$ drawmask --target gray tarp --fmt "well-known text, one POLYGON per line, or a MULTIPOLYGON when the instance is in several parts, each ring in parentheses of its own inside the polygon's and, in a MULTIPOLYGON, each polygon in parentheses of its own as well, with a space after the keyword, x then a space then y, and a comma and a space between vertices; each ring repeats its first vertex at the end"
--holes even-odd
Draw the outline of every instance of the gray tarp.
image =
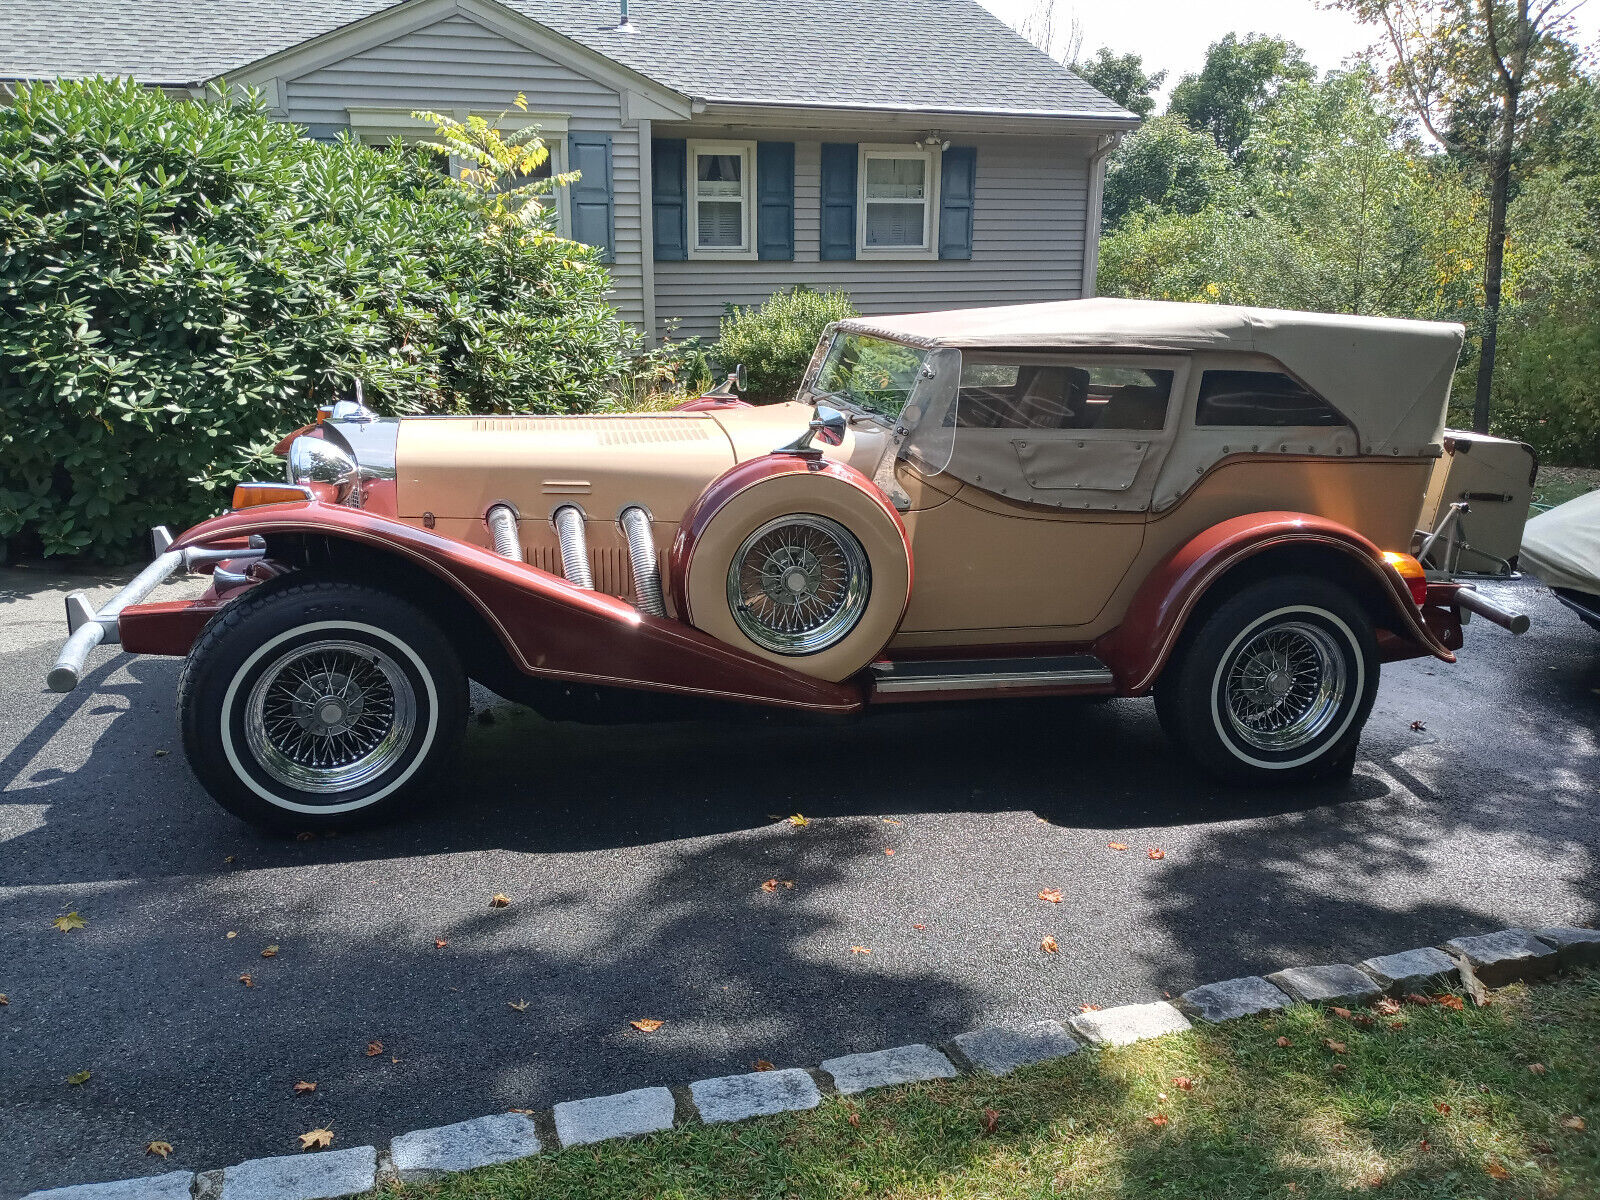
POLYGON ((1535 575, 1548 586, 1600 594, 1600 491, 1593 491, 1536 516, 1526 524, 1520 552, 1519 566, 1535 575))

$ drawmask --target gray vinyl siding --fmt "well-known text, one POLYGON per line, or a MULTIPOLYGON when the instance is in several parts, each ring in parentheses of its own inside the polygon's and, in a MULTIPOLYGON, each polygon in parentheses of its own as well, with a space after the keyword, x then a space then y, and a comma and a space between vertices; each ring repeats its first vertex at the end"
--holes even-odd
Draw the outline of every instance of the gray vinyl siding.
MULTIPOLYGON (((1081 290, 1087 209, 1089 141, 1062 137, 958 137, 953 140, 978 146, 972 260, 897 260, 818 261, 821 138, 813 131, 793 136, 766 130, 759 133, 706 132, 708 136, 795 141, 795 262, 691 260, 654 263, 658 335, 675 320, 677 336, 714 336, 725 304, 758 304, 775 290, 797 284, 848 290, 862 313, 871 314, 1077 298, 1081 290)), ((657 136, 701 136, 693 127, 676 125, 655 130, 657 136)), ((825 140, 896 141, 904 135, 840 135, 825 140)))
POLYGON ((616 246, 611 299, 624 319, 638 326, 643 322, 639 157, 638 129, 621 123, 621 99, 617 92, 573 69, 514 42, 459 13, 284 82, 284 103, 289 120, 310 125, 348 125, 350 107, 446 110, 462 107, 492 111, 511 109, 514 97, 522 91, 531 111, 569 114, 569 129, 606 132, 612 136, 616 246))

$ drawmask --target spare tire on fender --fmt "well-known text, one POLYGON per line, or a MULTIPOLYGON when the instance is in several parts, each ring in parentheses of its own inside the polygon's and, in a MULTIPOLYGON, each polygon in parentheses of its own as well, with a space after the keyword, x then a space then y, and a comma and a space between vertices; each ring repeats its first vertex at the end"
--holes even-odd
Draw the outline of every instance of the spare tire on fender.
POLYGON ((832 682, 846 679, 871 663, 897 630, 909 600, 912 577, 909 543, 899 515, 867 477, 844 464, 798 456, 774 454, 737 465, 712 482, 684 515, 671 554, 671 591, 679 617, 700 630, 746 652, 832 682))

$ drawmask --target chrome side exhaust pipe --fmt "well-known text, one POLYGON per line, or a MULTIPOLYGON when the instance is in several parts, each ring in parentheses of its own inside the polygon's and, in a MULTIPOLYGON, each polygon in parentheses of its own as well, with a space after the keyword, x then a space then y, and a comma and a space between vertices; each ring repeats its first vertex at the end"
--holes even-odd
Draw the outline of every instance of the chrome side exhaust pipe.
POLYGON ((497 502, 488 509, 485 518, 495 552, 501 556, 517 561, 524 560, 518 529, 518 515, 512 506, 503 502, 497 502))
POLYGON ((1454 603, 1460 608, 1477 614, 1515 635, 1526 633, 1530 626, 1530 618, 1525 614, 1504 609, 1470 587, 1463 587, 1454 595, 1454 603))
POLYGON ((551 516, 556 530, 566 579, 575 586, 593 591, 594 586, 586 537, 584 514, 576 505, 567 504, 557 508, 551 516))
POLYGON ((641 506, 631 505, 621 511, 619 521, 627 541, 631 568, 635 587, 636 605, 640 611, 657 617, 665 616, 665 612, 651 517, 641 506))

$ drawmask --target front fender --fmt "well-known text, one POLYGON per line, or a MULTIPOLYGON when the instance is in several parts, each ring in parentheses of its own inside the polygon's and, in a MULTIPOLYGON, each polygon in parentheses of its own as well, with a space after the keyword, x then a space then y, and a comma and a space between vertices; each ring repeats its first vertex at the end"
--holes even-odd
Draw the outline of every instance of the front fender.
POLYGON ((477 610, 520 670, 527 674, 610 686, 693 694, 723 699, 835 712, 855 711, 863 703, 859 689, 810 677, 744 653, 675 620, 650 616, 615 597, 574 586, 564 579, 482 548, 358 509, 312 501, 260 506, 230 513, 191 528, 172 544, 175 549, 253 535, 267 538, 310 535, 366 546, 398 557, 440 579, 477 610))
POLYGON ((1095 642, 1095 651, 1116 675, 1122 695, 1140 695, 1148 692, 1172 653, 1199 601, 1227 572, 1259 554, 1291 545, 1319 549, 1369 576, 1392 611, 1396 633, 1442 661, 1455 662, 1453 653, 1426 623, 1401 575, 1383 559, 1381 550, 1363 535, 1327 518, 1305 513, 1277 511, 1244 515, 1219 523, 1183 544, 1152 570, 1140 587, 1118 627, 1095 642))

